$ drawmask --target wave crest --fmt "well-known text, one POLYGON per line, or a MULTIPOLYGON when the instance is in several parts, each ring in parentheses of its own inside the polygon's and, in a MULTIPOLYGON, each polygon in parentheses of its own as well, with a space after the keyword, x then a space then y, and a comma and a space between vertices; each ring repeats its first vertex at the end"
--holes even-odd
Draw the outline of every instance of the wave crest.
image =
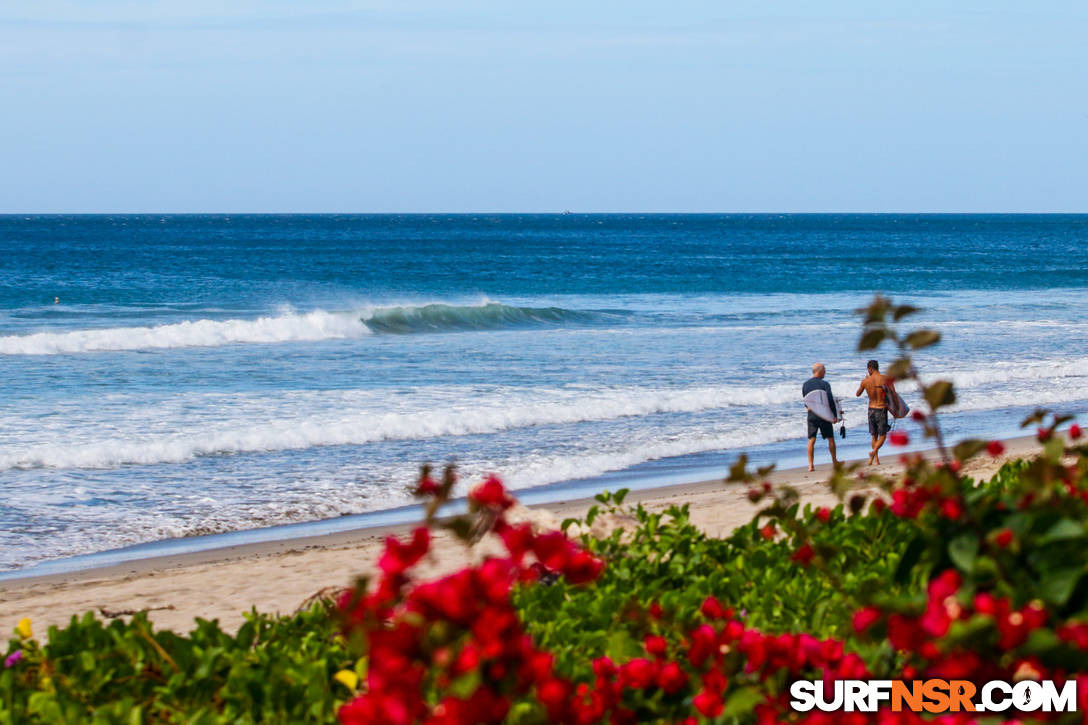
POLYGON ((0 355, 51 355, 90 352, 222 346, 232 344, 249 344, 317 341, 360 337, 370 334, 406 334, 451 331, 487 330, 570 323, 589 322, 596 316, 592 313, 552 307, 539 308, 508 306, 494 301, 482 304, 461 306, 442 304, 372 308, 364 312, 330 312, 319 309, 306 313, 288 312, 254 319, 198 320, 152 326, 133 326, 72 330, 0 337, 0 355))
POLYGON ((425 332, 486 330, 539 325, 555 325, 572 322, 583 323, 591 321, 595 315, 591 313, 555 307, 526 307, 510 306, 495 302, 488 302, 482 305, 460 306, 435 303, 419 306, 407 306, 378 309, 361 320, 371 332, 391 334, 405 334, 425 332))

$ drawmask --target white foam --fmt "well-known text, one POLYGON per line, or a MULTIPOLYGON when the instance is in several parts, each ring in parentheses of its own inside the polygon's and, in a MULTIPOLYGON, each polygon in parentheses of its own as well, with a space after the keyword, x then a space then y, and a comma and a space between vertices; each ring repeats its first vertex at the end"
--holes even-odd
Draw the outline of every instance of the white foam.
POLYGON ((320 309, 304 314, 287 311, 279 315, 246 320, 242 319, 216 320, 204 319, 164 325, 75 330, 0 337, 0 355, 49 355, 104 351, 206 347, 242 343, 275 343, 361 337, 369 332, 356 313, 331 313, 320 309))
POLYGON ((649 441, 600 453, 581 453, 570 456, 532 456, 527 460, 497 470, 512 488, 523 488, 574 479, 591 477, 612 471, 619 471, 648 461, 720 450, 735 450, 802 437, 804 433, 803 418, 796 417, 790 420, 766 425, 737 428, 724 432, 707 435, 694 434, 678 436, 663 440, 649 441))
MULTIPOLYGON (((736 386, 706 387, 671 390, 623 388, 588 394, 578 391, 552 391, 545 397, 535 396, 511 404, 502 393, 480 403, 386 413, 372 401, 362 409, 339 410, 332 401, 319 398, 309 403, 319 409, 306 415, 253 424, 237 418, 218 422, 199 422, 183 433, 146 434, 147 421, 136 410, 126 417, 141 424, 138 429, 126 430, 124 437, 98 438, 85 425, 73 430, 47 431, 54 442, 0 448, 0 470, 34 468, 106 468, 136 464, 180 463, 200 456, 301 449, 318 446, 357 445, 386 440, 410 440, 492 433, 533 426, 571 424, 667 413, 694 413, 734 406, 762 406, 794 403, 799 409, 798 392, 795 385, 779 385, 766 388, 747 388, 736 386), (71 435, 71 442, 57 439, 71 435)), ((250 406, 242 405, 239 412, 245 414, 250 406)), ((276 409, 288 407, 279 402, 276 409)))

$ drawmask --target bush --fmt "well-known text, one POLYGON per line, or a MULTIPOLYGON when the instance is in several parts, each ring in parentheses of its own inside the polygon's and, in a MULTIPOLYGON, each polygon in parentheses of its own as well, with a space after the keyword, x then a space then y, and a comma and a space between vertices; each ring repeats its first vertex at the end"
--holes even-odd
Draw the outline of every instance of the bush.
POLYGON ((353 662, 327 605, 318 605, 293 617, 272 617, 252 612, 234 636, 223 632, 215 621, 197 620, 195 629, 187 636, 153 630, 144 613, 135 615, 128 623, 117 619, 105 624, 89 612, 63 628, 51 627, 47 644, 39 646, 28 631, 10 643, 7 658, 10 665, 0 672, 0 723, 38 722, 51 723, 110 723, 183 722, 187 723, 330 722, 350 691, 332 677, 353 662))

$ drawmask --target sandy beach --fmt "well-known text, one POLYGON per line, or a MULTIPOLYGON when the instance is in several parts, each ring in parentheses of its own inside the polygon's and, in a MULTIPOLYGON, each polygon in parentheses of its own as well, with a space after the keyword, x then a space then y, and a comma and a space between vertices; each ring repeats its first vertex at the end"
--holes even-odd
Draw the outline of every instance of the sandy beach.
MULTIPOLYGON (((107 615, 147 609, 156 626, 186 633, 192 626, 194 618, 218 619, 225 629, 232 630, 243 622, 243 612, 255 607, 262 612, 291 614, 308 598, 324 588, 346 586, 357 576, 372 571, 385 537, 408 530, 408 526, 384 526, 314 537, 216 549, 198 553, 149 558, 114 566, 0 582, 0 629, 10 632, 21 617, 30 617, 39 635, 44 635, 50 625, 63 625, 74 615, 89 611, 107 615)), ((711 535, 721 535, 748 521, 757 508, 746 499, 746 489, 716 480, 633 490, 626 502, 639 502, 654 511, 675 504, 690 504, 693 522, 711 535)), ((773 484, 793 484, 813 505, 834 505, 836 501, 823 484, 830 467, 824 463, 813 474, 802 468, 777 471, 769 477, 773 484)), ((1031 454, 1038 449, 1034 437, 1006 439, 1006 454, 996 458, 982 455, 965 466, 966 473, 977 478, 987 478, 1007 460, 1031 454)), ((563 518, 582 515, 595 502, 591 499, 559 500, 532 508, 532 518, 540 525, 557 525, 563 518)), ((433 550, 440 553, 427 564, 426 575, 437 574, 463 566, 470 556, 461 545, 442 534, 433 550)), ((880 473, 896 472, 897 450, 886 445, 880 473)))

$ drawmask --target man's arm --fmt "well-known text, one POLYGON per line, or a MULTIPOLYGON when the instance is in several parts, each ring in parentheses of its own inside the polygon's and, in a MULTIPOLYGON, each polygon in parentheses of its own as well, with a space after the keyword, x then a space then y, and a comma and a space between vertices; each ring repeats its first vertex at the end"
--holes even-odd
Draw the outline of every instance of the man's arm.
POLYGON ((856 393, 856 397, 860 397, 864 391, 865 389, 865 384, 866 380, 864 379, 863 379, 860 384, 858 389, 856 393))

